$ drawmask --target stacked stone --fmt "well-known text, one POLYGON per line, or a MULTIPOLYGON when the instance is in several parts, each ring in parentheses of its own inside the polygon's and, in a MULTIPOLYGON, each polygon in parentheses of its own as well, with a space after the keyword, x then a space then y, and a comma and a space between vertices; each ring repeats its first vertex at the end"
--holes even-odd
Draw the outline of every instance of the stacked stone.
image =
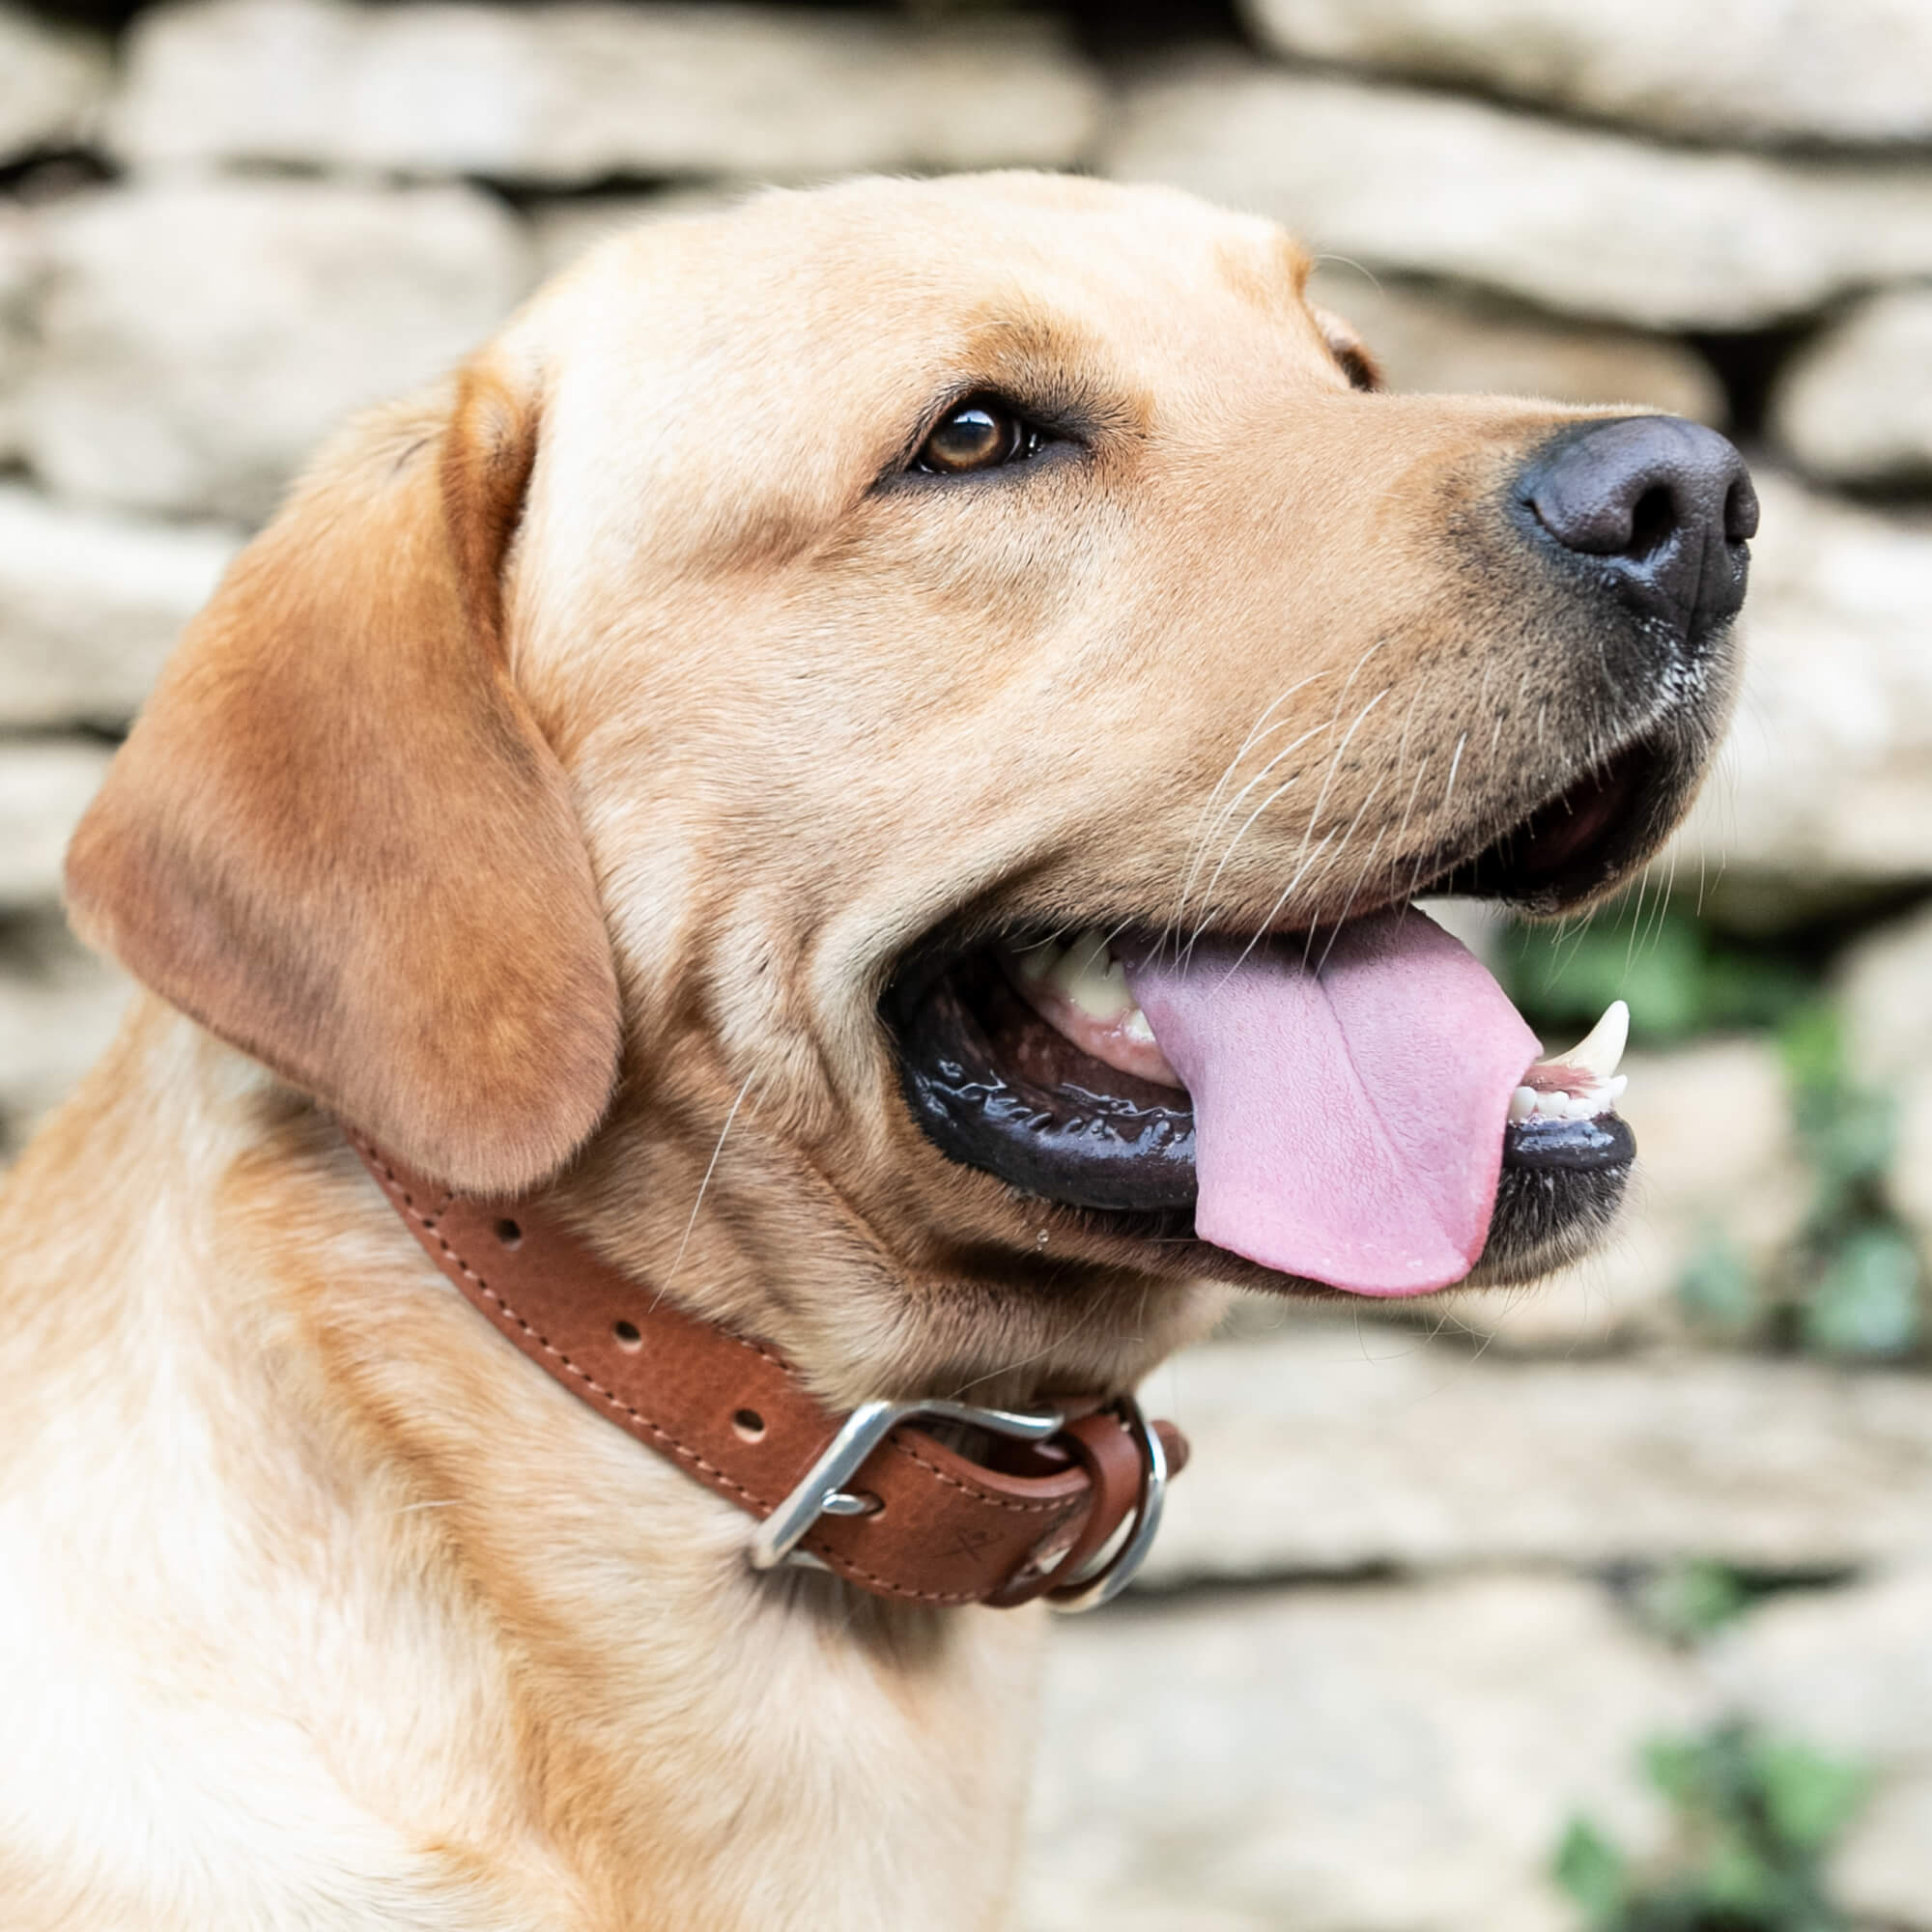
POLYGON ((1574 1932, 1578 1922, 1548 1884, 1548 1861, 1569 1819, 1581 1810, 1639 1853, 1657 1846, 1666 1822, 1634 1769, 1645 1742, 1737 1717, 1869 1769, 1874 1795, 1831 1864, 1832 1891, 1866 1932, 1919 1932, 1932 1922, 1932 1412, 1921 1375, 1707 1353, 1531 1357, 1276 1313, 1267 1328, 1183 1355, 1147 1393, 1190 1432, 1195 1461, 1171 1496, 1149 1592, 1063 1638, 1053 1670, 1029 1899, 1033 1932, 1082 1932, 1097 1920, 1166 1932, 1223 1926, 1248 1932, 1574 1932), (1715 1560, 1790 1583, 1703 1644, 1667 1640, 1643 1612, 1650 1565, 1715 1560))
MULTIPOLYGON (((1113 56, 1092 6, 1082 53, 1064 21, 959 7, 874 11, 499 0, 159 0, 112 40, 0 0, 0 1156, 70 1087, 111 1032, 125 987, 65 937, 56 907, 60 847, 175 635, 334 420, 445 367, 603 231, 742 188, 860 170, 1068 165, 1184 186, 1280 217, 1321 252, 1315 296, 1358 324, 1400 387, 1499 390, 1682 412, 1744 436, 1763 493, 1742 728, 1674 863, 1763 924, 1925 895, 1932 872, 1932 6, 1925 0, 1240 0, 1240 41, 1113 56)), ((1668 1288, 1716 1223, 1747 1260, 1769 1261, 1798 1234, 1806 1191, 1778 1066, 1760 1043, 1723 1039, 1635 1061, 1627 1106, 1650 1159, 1649 1194, 1611 1255, 1531 1297, 1455 1308, 1456 1339, 1269 1318, 1182 1361, 1152 1399, 1196 1436, 1150 1597, 1070 1632, 1059 1649, 1025 1921, 1034 1927, 1550 1932, 1569 1922, 1542 1869, 1565 1813, 1585 1805, 1640 1846, 1661 1829, 1627 1773, 1638 1738, 1739 1708, 1871 1761, 1881 1793, 1838 1865, 1839 1892, 1875 1925, 1932 1930, 1932 1411, 1921 1377, 1705 1353, 1685 1346, 1668 1288), (1853 1583, 1775 1599, 1714 1647, 1686 1652, 1648 1634, 1605 1582, 1683 1556, 1853 1583)), ((1904 1077, 1932 1055, 1932 908, 1920 904, 1842 962, 1854 1065, 1905 1095, 1893 1202, 1932 1249, 1932 1085, 1904 1077)))

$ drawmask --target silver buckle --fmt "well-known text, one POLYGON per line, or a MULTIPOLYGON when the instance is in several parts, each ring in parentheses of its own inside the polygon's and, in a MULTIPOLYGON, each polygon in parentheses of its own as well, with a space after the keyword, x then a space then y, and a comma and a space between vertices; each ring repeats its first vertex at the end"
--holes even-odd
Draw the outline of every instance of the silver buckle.
POLYGON ((750 1541, 750 1559, 755 1570, 770 1570, 786 1561, 821 1569, 826 1566, 796 1547, 822 1515, 850 1516, 867 1514, 872 1505, 843 1488, 891 1431, 903 1421, 917 1417, 957 1422, 1027 1441, 1043 1441, 1059 1432, 1065 1419, 1058 1413, 1034 1414, 982 1407, 936 1399, 906 1402, 872 1401, 854 1410, 798 1485, 760 1523, 750 1541))
MULTIPOLYGON (((956 1422, 1029 1441, 1044 1441, 1060 1431, 1066 1419, 1057 1413, 1035 1414, 987 1408, 938 1399, 909 1402, 873 1401, 855 1409, 800 1483, 754 1530, 748 1548, 753 1567, 763 1572, 785 1563, 823 1570, 828 1566, 797 1546, 822 1515, 854 1516, 869 1513, 869 1499, 843 1487, 897 1424, 917 1416, 956 1422)), ((1146 1480, 1130 1527, 1111 1557, 1105 1555, 1074 1596, 1048 1599, 1057 1613, 1077 1614, 1099 1607, 1125 1589, 1146 1561, 1159 1528, 1170 1472, 1162 1441, 1132 1396, 1116 1405, 1140 1452, 1146 1480)))

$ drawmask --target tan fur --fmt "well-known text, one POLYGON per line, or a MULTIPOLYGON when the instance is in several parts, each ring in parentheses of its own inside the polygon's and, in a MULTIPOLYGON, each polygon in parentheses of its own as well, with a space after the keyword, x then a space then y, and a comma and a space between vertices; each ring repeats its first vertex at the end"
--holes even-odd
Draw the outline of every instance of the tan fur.
POLYGON ((153 986, 117 1044, 9 1180, 0 1304, 1 1896, 10 1932, 165 1928, 979 1928, 1000 1924, 1015 1863, 1040 1620, 1033 1613, 923 1613, 742 1563, 745 1519, 622 1436, 503 1346, 428 1267, 311 1095, 465 1185, 531 1186, 641 1280, 781 1347, 835 1403, 912 1391, 1020 1400, 1048 1387, 1124 1387, 1215 1319, 1223 1291, 1150 1271, 1146 1250, 942 1159, 900 1101, 876 1008, 893 963, 940 921, 1166 919, 1236 928, 1333 918, 1545 797, 1602 727, 1528 568, 1454 533, 1561 412, 1537 404, 1356 394, 1299 296, 1302 259, 1274 230, 1164 192, 1018 175, 781 195, 617 240, 533 301, 454 384, 354 427, 239 563, 171 666, 74 844, 70 886, 80 925, 153 986), (882 482, 947 399, 979 388, 1040 395, 1083 423, 1090 459, 934 489, 882 482))

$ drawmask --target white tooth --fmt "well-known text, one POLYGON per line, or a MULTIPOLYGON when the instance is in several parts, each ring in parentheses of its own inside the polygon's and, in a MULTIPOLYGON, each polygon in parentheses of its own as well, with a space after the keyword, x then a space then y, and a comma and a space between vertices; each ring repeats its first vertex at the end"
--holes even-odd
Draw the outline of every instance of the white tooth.
POLYGON ((1519 1086, 1514 1091, 1509 1101, 1508 1120, 1513 1122, 1519 1122, 1529 1118, 1538 1111, 1538 1097, 1536 1091, 1527 1086, 1519 1086))
POLYGON ((1606 1111, 1620 1099, 1629 1087, 1628 1076, 1617 1075, 1605 1083, 1596 1090, 1593 1097, 1600 1111, 1606 1111))
POLYGON ((1144 1012, 1137 1006, 1127 1016, 1122 1025, 1122 1031, 1126 1037, 1139 1043, 1151 1045, 1155 1043, 1155 1035, 1144 1012))
POLYGON ((1133 999, 1126 986, 1123 967, 1111 957, 1106 935, 1094 928, 1082 933, 1047 975, 1053 986, 1091 1018, 1103 1022, 1117 1021, 1134 1006, 1133 999))
POLYGON ((1049 940, 1021 950, 1013 955, 1015 967, 1022 980, 1030 983, 1042 980, 1060 960, 1064 950, 1058 942, 1049 940))
POLYGON ((1549 1056, 1545 1063, 1579 1067, 1591 1073, 1600 1081, 1608 1079, 1615 1071, 1624 1052, 1629 1031, 1629 1008, 1623 1000, 1613 1001, 1585 1038, 1566 1054, 1549 1056))
POLYGON ((1105 935, 1098 928, 1088 928, 1069 944, 1065 956, 1065 963, 1072 973, 1083 973, 1092 968, 1097 968, 1107 955, 1108 949, 1105 935))

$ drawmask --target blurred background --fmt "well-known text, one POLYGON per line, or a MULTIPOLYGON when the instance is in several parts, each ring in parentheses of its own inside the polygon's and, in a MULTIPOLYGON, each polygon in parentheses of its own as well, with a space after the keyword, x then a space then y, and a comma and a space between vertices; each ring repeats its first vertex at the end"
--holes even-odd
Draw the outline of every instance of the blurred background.
POLYGON ((773 180, 1027 163, 1173 183, 1280 217, 1321 252, 1317 298, 1353 319, 1402 387, 1487 388, 1672 409, 1725 428, 1747 448, 1762 491, 1745 700, 1722 771, 1672 853, 1632 899, 1579 927, 1475 933, 1552 1047, 1623 994, 1635 1014, 1628 1109, 1648 1160, 1640 1197, 1610 1252, 1536 1293, 1344 1316, 1256 1303, 1150 1391, 1196 1443, 1149 1582, 1119 1607, 1059 1628, 1020 1920, 1029 1932, 1559 1932, 1559 1928, 1932 1928, 1932 0, 1071 0, 1065 6, 355 5, 346 0, 97 0, 31 13, 0 0, 0 1144, 14 1151, 107 1038, 125 987, 65 936, 56 902, 62 843, 176 632, 330 422, 451 362, 539 279, 611 226, 773 180))

